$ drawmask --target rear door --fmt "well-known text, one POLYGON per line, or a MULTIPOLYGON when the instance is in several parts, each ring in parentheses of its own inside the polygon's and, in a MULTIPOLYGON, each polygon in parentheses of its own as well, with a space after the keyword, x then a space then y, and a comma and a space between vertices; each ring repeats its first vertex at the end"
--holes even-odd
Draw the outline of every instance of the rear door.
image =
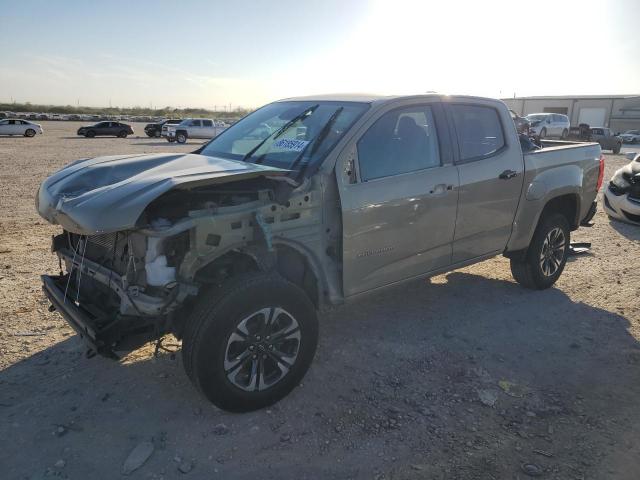
POLYGON ((420 275, 450 264, 457 203, 458 173, 452 162, 450 141, 444 111, 438 102, 421 104, 411 104, 399 107, 388 106, 367 122, 357 134, 351 147, 347 147, 336 168, 343 212, 343 285, 345 297, 420 275))
POLYGON ((7 124, 3 126, 3 134, 12 135, 17 135, 23 133, 21 127, 21 121, 19 120, 6 120, 7 124))
POLYGON ((202 130, 203 138, 213 138, 215 135, 215 128, 212 120, 202 120, 202 130))
POLYGON ((523 181, 524 161, 515 128, 505 108, 498 109, 495 103, 476 100, 471 104, 453 101, 445 103, 457 145, 456 160, 460 181, 459 201, 453 245, 453 263, 461 262, 504 250, 512 230, 512 226, 521 193, 523 181))
POLYGON ((0 135, 6 135, 10 134, 11 130, 9 124, 10 120, 4 120, 0 121, 0 135))

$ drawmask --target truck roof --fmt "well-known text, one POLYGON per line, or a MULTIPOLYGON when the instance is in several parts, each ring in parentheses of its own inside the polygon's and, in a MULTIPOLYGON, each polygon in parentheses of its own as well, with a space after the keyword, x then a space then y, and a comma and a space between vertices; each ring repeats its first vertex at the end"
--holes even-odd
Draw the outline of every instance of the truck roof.
POLYGON ((338 93, 334 94, 327 94, 306 96, 292 97, 279 100, 277 101, 325 101, 348 102, 373 103, 382 103, 388 101, 400 99, 406 99, 421 98, 428 99, 436 97, 460 98, 468 99, 489 100, 500 102, 502 100, 486 97, 472 96, 466 95, 450 95, 438 93, 434 93, 410 95, 388 95, 359 93, 338 93))

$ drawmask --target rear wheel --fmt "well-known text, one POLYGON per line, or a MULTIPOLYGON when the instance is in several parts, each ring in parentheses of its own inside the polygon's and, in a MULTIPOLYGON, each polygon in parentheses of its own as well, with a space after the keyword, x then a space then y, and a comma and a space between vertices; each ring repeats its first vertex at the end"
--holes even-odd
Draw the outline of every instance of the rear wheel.
POLYGON ((34 137, 36 134, 35 130, 33 129, 27 129, 24 134, 27 137, 34 137))
POLYGON ((248 274, 231 280, 217 291, 204 293, 187 322, 184 334, 182 355, 186 372, 197 388, 215 405, 228 411, 243 412, 263 408, 280 400, 299 384, 309 367, 315 353, 318 337, 318 323, 314 305, 299 287, 275 274, 248 274))
POLYGON ((619 154, 621 150, 622 145, 620 144, 622 143, 617 143, 612 150, 614 154, 619 154))
POLYGON ((526 288, 537 289, 541 290, 551 287, 561 275, 566 263, 570 240, 569 224, 565 216, 561 214, 550 214, 542 218, 535 232, 524 259, 511 259, 511 271, 516 281, 526 288))

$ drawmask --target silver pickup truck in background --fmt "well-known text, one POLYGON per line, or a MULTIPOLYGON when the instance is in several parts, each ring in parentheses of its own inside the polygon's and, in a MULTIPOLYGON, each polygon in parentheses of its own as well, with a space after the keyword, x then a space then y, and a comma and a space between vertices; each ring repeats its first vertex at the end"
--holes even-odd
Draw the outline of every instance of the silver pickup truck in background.
POLYGON ((565 267, 571 232, 594 217, 596 195, 602 183, 604 161, 598 143, 552 142, 525 154, 508 109, 501 101, 473 97, 428 95, 402 97, 328 96, 282 100, 258 109, 191 154, 120 155, 75 161, 43 182, 36 197, 39 214, 64 230, 53 239, 53 250, 65 266, 59 275, 43 275, 44 290, 52 304, 86 341, 92 351, 111 357, 171 333, 181 340, 185 371, 198 389, 214 404, 231 411, 247 411, 273 404, 298 385, 313 359, 318 337, 317 311, 405 281, 431 276, 500 255, 509 257, 514 278, 526 288, 543 289, 552 286, 565 267))
POLYGON ((184 143, 190 138, 199 139, 210 139, 215 137, 227 128, 227 125, 220 121, 211 119, 191 118, 187 118, 176 124, 166 123, 161 127, 161 135, 171 143, 173 142, 184 143))

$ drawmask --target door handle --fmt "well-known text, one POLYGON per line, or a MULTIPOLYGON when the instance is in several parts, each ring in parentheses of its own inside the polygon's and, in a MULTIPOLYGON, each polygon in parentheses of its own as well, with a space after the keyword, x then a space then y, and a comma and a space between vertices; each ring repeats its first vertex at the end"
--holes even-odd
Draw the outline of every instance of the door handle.
POLYGON ((513 178, 517 176, 519 174, 515 171, 511 170, 505 170, 499 175, 499 179, 507 180, 513 178))

